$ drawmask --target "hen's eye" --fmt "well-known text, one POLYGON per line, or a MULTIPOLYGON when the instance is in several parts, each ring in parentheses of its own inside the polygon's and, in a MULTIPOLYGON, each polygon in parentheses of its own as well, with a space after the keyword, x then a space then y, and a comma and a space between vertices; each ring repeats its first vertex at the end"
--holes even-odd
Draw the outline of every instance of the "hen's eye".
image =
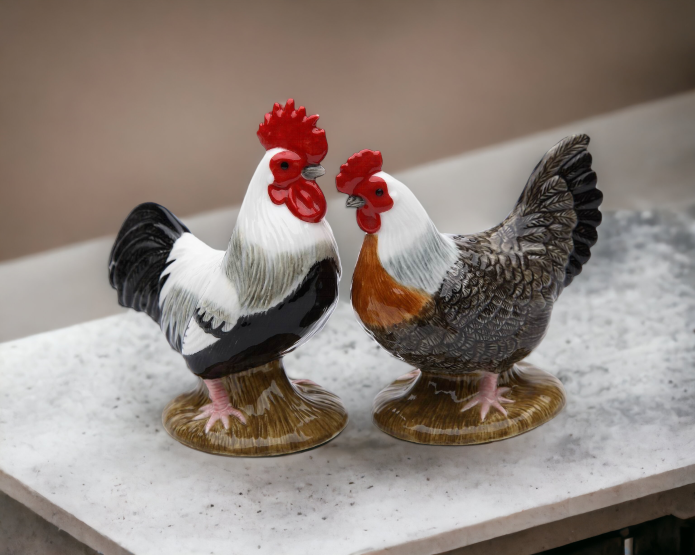
POLYGON ((280 165, 283 170, 287 170, 289 167, 289 163, 287 161, 283 161, 280 165))
POLYGON ((384 192, 383 189, 379 188, 375 191, 376 196, 382 196, 384 192))

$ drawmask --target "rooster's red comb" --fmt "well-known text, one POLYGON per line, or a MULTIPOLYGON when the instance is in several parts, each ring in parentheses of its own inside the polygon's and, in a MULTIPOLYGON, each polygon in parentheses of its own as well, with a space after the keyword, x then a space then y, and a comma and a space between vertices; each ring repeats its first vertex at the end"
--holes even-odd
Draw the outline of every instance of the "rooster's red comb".
POLYGON ((307 163, 318 164, 327 154, 328 146, 324 130, 315 126, 319 115, 306 116, 306 109, 302 106, 295 110, 294 99, 288 99, 283 108, 278 102, 274 104, 273 109, 265 115, 264 122, 260 124, 257 133, 258 138, 266 150, 274 148, 283 148, 307 157, 307 163))
POLYGON ((377 172, 381 171, 383 163, 381 152, 365 149, 355 154, 349 158, 347 162, 340 167, 340 172, 336 177, 336 186, 339 192, 350 195, 352 195, 358 184, 364 179, 377 172))

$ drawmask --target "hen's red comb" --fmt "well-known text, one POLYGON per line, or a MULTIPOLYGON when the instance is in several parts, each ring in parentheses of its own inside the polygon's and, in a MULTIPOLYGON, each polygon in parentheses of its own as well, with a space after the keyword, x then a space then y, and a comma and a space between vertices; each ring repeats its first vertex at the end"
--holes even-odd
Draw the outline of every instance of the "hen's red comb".
POLYGON ((275 103, 272 110, 265 115, 264 122, 260 124, 257 133, 258 138, 266 150, 274 148, 283 148, 307 157, 307 163, 318 164, 327 154, 328 146, 324 130, 315 126, 319 115, 306 116, 306 109, 302 106, 295 110, 294 99, 288 99, 285 106, 275 103))
POLYGON ((365 149, 355 154, 349 158, 347 162, 340 167, 340 172, 336 177, 336 186, 339 192, 346 194, 351 195, 362 180, 377 172, 381 171, 383 163, 381 152, 365 149))

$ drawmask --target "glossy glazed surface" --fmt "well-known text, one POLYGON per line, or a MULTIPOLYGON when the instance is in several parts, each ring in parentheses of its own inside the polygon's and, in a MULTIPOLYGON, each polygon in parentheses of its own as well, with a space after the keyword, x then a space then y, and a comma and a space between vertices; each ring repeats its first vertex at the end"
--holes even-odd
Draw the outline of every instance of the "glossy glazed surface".
MULTIPOLYGON (((206 388, 180 399, 173 435, 185 443, 210 452, 217 452, 216 441, 204 437, 194 441, 179 429, 200 430, 207 435, 219 421, 228 427, 230 416, 238 426, 250 426, 238 437, 245 437, 244 446, 224 447, 236 453, 289 452, 308 447, 297 447, 289 432, 275 436, 272 450, 264 443, 263 434, 246 422, 241 405, 226 399, 220 379, 241 373, 247 393, 256 391, 266 373, 259 370, 271 365, 283 376, 280 358, 300 345, 325 325, 337 302, 341 270, 337 246, 330 227, 324 219, 327 203, 315 180, 326 172, 319 163, 327 151, 325 131, 315 126, 319 116, 306 116, 305 107, 295 108, 292 98, 282 107, 276 103, 256 133, 266 152, 253 175, 226 251, 213 249, 195 237, 167 208, 152 202, 137 206, 124 221, 112 249, 109 265, 110 284, 117 290, 120 304, 148 314, 161 327, 171 347, 182 355, 192 373, 206 380, 206 388), (192 398, 196 403, 204 398, 211 402, 198 406, 200 413, 188 410, 192 398)), ((266 416, 279 422, 262 424, 267 428, 301 423, 301 416, 285 414, 302 405, 279 402, 266 416)), ((308 436, 300 444, 314 446, 317 440, 308 436)), ((242 387, 235 379, 229 378, 229 388, 242 387)), ((323 418, 318 412, 312 418, 323 418)), ((327 423, 336 434, 335 426, 327 423)))
POLYGON ((328 149, 325 130, 321 129, 315 126, 320 116, 316 115, 306 116, 306 109, 302 106, 296 109, 294 99, 288 99, 284 107, 275 102, 272 110, 265 115, 264 122, 259 125, 257 135, 262 145, 268 150, 275 148, 282 148, 296 153, 304 157, 309 164, 317 164, 326 156, 328 149))
POLYGON ((264 122, 260 126, 257 135, 262 145, 268 150, 279 148, 284 149, 272 158, 270 166, 275 181, 268 188, 268 193, 273 203, 279 205, 286 204, 287 208, 298 218, 309 223, 319 222, 326 214, 327 204, 322 191, 315 181, 304 177, 303 172, 305 168, 318 165, 328 152, 325 130, 316 127, 318 115, 306 116, 306 109, 302 106, 295 110, 294 100, 289 99, 284 107, 276 103, 270 113, 266 114, 264 122))
POLYGON ((480 373, 473 373, 455 376, 428 373, 415 370, 399 378, 380 392, 374 402, 373 418, 376 425, 384 432, 402 440, 433 445, 466 445, 483 443, 505 439, 516 436, 541 425, 554 417, 565 406, 565 393, 561 382, 553 376, 527 363, 519 363, 499 377, 499 386, 511 388, 505 396, 513 402, 504 406, 508 415, 492 410, 482 422, 478 410, 462 410, 479 389, 480 373))
POLYGON ((270 167, 275 182, 268 186, 268 193, 272 202, 277 205, 286 204, 288 208, 297 218, 310 223, 317 223, 325 216, 327 207, 325 198, 322 191, 315 181, 306 179, 306 169, 321 168, 317 175, 323 175, 324 171, 322 165, 308 166, 302 157, 290 151, 283 150, 271 158, 270 167))
MULTIPOLYGON (((423 371, 456 374, 479 371, 498 373, 506 371, 537 347, 546 332, 554 302, 590 257, 589 247, 596 242, 602 195, 596 188, 596 175, 591 168, 591 156, 587 151, 588 137, 579 135, 565 139, 548 152, 533 172, 515 208, 505 221, 490 230, 469 236, 439 234, 422 207, 406 186, 383 172, 376 174, 388 189, 379 199, 390 193, 395 201, 381 213, 382 222, 377 232, 366 235, 353 277, 352 300, 356 313, 367 331, 389 352, 423 371)), ((360 188, 381 166, 380 152, 362 151, 350 159, 336 179, 339 191, 360 196, 360 188)), ((365 201, 369 206, 374 200, 367 195, 365 201)))
POLYGON ((314 265, 300 286, 288 297, 267 311, 241 317, 230 331, 224 331, 220 328, 213 329, 210 321, 206 322, 197 314, 198 323, 204 330, 220 339, 215 344, 192 355, 184 356, 189 367, 199 376, 206 379, 217 378, 268 363, 293 350, 300 341, 322 327, 332 312, 338 299, 338 269, 333 259, 327 259, 314 265))
POLYGON ((118 292, 119 304, 148 314, 160 325, 172 347, 183 355, 192 372, 206 379, 212 379, 277 360, 321 328, 335 307, 341 270, 335 241, 325 220, 325 197, 314 180, 325 172, 318 163, 327 153, 326 133, 315 125, 319 116, 307 116, 304 107, 295 108, 291 98, 283 108, 277 103, 260 125, 257 135, 267 152, 255 171, 226 252, 212 249, 194 237, 186 226, 166 208, 154 203, 145 203, 135 208, 124 222, 114 244, 109 265, 110 283, 118 292))
POLYGON ((351 302, 364 329, 388 352, 418 369, 382 391, 375 402, 374 417, 380 429, 401 439, 432 444, 466 444, 497 440, 516 435, 552 418, 565 405, 560 382, 536 369, 523 373, 515 366, 540 344, 548 328, 554 303, 590 258, 590 247, 596 244, 602 194, 598 189, 586 135, 575 135, 556 144, 537 164, 510 215, 496 227, 473 235, 447 235, 439 232, 413 193, 402 183, 382 170, 381 152, 364 150, 350 158, 336 178, 337 190, 349 195, 346 207, 358 208, 357 221, 366 234, 353 277, 351 302))
MULTIPOLYGON (((526 357, 541 341, 546 331, 556 293, 551 291, 542 303, 532 303, 532 298, 542 286, 539 278, 532 278, 531 283, 524 283, 522 278, 513 278, 505 283, 505 275, 499 273, 499 266, 493 263, 482 270, 470 272, 467 262, 475 256, 485 266, 489 244, 479 237, 473 247, 481 246, 479 253, 461 250, 459 259, 439 291, 430 297, 417 289, 404 286, 384 270, 378 259, 378 236, 370 235, 365 238, 353 278, 352 303, 360 320, 370 335, 388 351, 417 368, 433 372, 458 374, 482 370, 499 373, 526 357)), ((457 237, 456 242, 467 248, 466 238, 457 237)), ((520 275, 523 271, 520 266, 516 271, 520 275)))
POLYGON ((349 158, 346 164, 342 165, 336 179, 337 190, 347 195, 359 197, 364 201, 364 205, 356 209, 356 219, 360 228, 367 233, 375 233, 379 231, 381 224, 381 219, 379 214, 389 210, 393 205, 393 200, 389 194, 386 182, 375 174, 381 171, 383 161, 380 151, 363 150, 349 158))
POLYGON ((203 382, 194 391, 177 397, 165 409, 162 417, 165 428, 170 435, 187 446, 210 453, 231 456, 255 457, 284 455, 312 448, 327 442, 339 434, 347 424, 348 417, 340 398, 308 380, 291 380, 287 378, 281 361, 275 361, 268 364, 223 378, 222 382, 229 395, 230 404, 240 408, 245 417, 245 423, 232 418, 229 429, 225 429, 222 422, 214 423, 209 433, 205 432, 205 420, 193 420, 200 410, 209 400, 208 393, 203 382))

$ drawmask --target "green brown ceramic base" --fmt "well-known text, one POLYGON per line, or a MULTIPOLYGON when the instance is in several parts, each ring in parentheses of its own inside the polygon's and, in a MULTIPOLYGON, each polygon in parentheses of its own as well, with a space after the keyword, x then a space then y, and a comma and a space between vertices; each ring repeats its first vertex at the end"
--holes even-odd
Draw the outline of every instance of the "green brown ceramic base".
POLYGON ((507 417, 493 408, 483 422, 478 407, 461 410, 478 391, 478 384, 481 374, 474 373, 457 376, 427 373, 415 370, 399 378, 380 392, 375 399, 373 414, 375 424, 384 432, 397 438, 417 443, 433 445, 465 445, 485 443, 510 438, 533 429, 550 420, 559 413, 565 403, 565 394, 561 382, 553 376, 527 363, 515 364, 512 370, 500 375, 497 386, 511 388, 505 397, 515 402, 505 405, 507 417))
POLYGON ((229 430, 225 429, 221 421, 216 422, 207 434, 205 430, 206 420, 194 420, 202 406, 210 402, 207 390, 202 380, 196 390, 179 396, 169 403, 163 414, 163 425, 171 436, 186 446, 212 454, 252 457, 284 455, 313 448, 329 441, 338 435, 346 426, 348 417, 341 401, 338 397, 312 382, 300 380, 295 384, 286 376, 282 363, 278 360, 266 365, 222 378, 232 405, 242 411, 246 417, 246 425, 235 418, 230 418, 229 430))

